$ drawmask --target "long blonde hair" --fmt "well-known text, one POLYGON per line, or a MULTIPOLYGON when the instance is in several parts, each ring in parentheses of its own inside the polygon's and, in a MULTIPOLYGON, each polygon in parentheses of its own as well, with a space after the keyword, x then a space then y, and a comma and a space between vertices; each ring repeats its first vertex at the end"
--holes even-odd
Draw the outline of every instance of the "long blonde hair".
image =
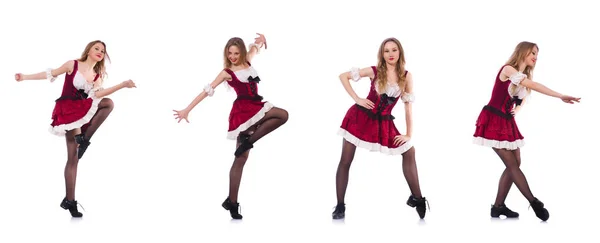
POLYGON ((91 49, 95 44, 100 43, 104 46, 104 57, 101 61, 97 62, 93 68, 93 69, 95 73, 100 75, 101 79, 107 76, 106 68, 105 65, 105 61, 107 58, 110 62, 110 59, 108 53, 106 49, 106 45, 103 41, 97 40, 88 43, 86 47, 82 53, 80 58, 77 61, 84 62, 88 59, 88 54, 91 49))
MULTIPOLYGON (((537 44, 531 42, 523 41, 518 44, 515 48, 510 58, 506 63, 506 65, 509 65, 518 70, 520 63, 524 61, 524 60, 533 50, 535 48, 539 50, 537 44)), ((528 79, 533 80, 533 71, 535 67, 535 62, 532 66, 526 66, 523 72, 527 77, 528 79)), ((532 92, 530 88, 526 88, 528 95, 532 92)), ((513 85, 511 88, 513 92, 517 87, 513 85)))
POLYGON ((247 61, 247 50, 245 46, 244 42, 241 38, 237 37, 232 37, 234 38, 229 39, 224 49, 224 68, 231 68, 232 64, 228 57, 229 47, 234 46, 238 47, 238 48, 240 52, 240 57, 238 61, 240 63, 245 64, 247 61))
POLYGON ((384 57, 385 45, 389 42, 394 42, 398 46, 399 52, 399 59, 395 65, 395 69, 397 77, 397 83, 403 93, 405 89, 406 78, 405 71, 405 62, 404 51, 402 46, 400 42, 395 38, 391 37, 386 39, 381 43, 378 54, 377 75, 377 85, 379 92, 385 92, 386 87, 387 83, 387 68, 386 61, 384 57))

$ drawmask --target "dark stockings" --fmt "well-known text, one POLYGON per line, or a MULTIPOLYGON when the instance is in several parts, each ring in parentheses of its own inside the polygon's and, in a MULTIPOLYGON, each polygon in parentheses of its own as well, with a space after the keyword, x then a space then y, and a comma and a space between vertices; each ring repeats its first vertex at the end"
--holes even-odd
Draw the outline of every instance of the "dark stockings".
POLYGON ((85 138, 89 140, 95 133, 100 126, 106 119, 112 111, 114 107, 114 105, 113 101, 109 98, 102 98, 98 106, 98 109, 96 113, 93 117, 84 133, 85 138))
POLYGON ((531 202, 535 199, 529 187, 528 183, 524 174, 520 169, 520 153, 519 149, 512 151, 511 150, 499 149, 494 148, 494 150, 502 160, 506 167, 500 179, 498 192, 495 204, 495 206, 503 205, 506 198, 511 187, 513 182, 529 202, 531 202))
MULTIPOLYGON (((355 154, 356 146, 344 139, 341 158, 338 167, 336 175, 336 183, 337 199, 338 205, 346 203, 344 201, 349 178, 349 171, 355 154)), ((415 156, 415 151, 414 147, 407 151, 402 155, 403 159, 403 172, 406 180, 413 196, 417 199, 422 198, 419 182, 415 156)))
POLYGON ((415 148, 413 147, 409 149, 409 150, 402 154, 403 159, 403 163, 402 165, 405 178, 412 194, 416 199, 422 198, 419 181, 415 155, 415 148))
MULTIPOLYGON (((508 168, 506 168, 503 172, 500 178, 499 183, 497 195, 494 205, 494 206, 498 207, 504 205, 505 201, 513 183, 513 181, 509 174, 508 168)), ((520 149, 515 149, 517 150, 512 150, 512 152, 517 162, 517 166, 519 167, 521 163, 520 153, 520 149)))
POLYGON ((287 122, 288 118, 288 112, 285 110, 280 108, 274 107, 266 113, 264 117, 254 126, 240 133, 236 146, 236 157, 230 171, 230 179, 229 198, 232 203, 237 203, 238 195, 243 169, 244 166, 248 158, 249 152, 249 148, 243 148, 244 144, 252 144, 287 122))
POLYGON ((75 197, 75 190, 77 171, 78 164, 77 151, 77 143, 75 142, 74 135, 80 132, 78 128, 74 130, 68 131, 65 137, 66 138, 67 152, 67 162, 65 167, 64 174, 66 186, 66 199, 72 201, 75 197))
POLYGON ((336 174, 336 185, 337 199, 338 205, 343 205, 347 187, 348 182, 349 178, 349 172, 351 164, 354 158, 356 147, 355 145, 351 143, 344 139, 343 140, 342 154, 340 161, 336 174))

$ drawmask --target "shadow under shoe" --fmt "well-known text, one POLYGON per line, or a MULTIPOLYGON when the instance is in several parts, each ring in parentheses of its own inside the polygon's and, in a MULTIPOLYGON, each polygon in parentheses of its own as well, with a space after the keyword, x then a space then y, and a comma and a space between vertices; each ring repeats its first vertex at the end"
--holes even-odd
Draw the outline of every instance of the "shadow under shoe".
POLYGON ((345 217, 345 204, 341 203, 341 204, 336 205, 334 212, 332 214, 332 218, 335 219, 344 219, 345 217))
POLYGON ((83 155, 87 149, 90 144, 89 139, 85 138, 85 137, 83 133, 74 136, 75 140, 79 146, 78 147, 78 159, 81 159, 83 155))
POLYGON ((83 216, 83 214, 79 212, 77 207, 78 203, 77 201, 73 200, 70 201, 65 197, 62 201, 60 205, 60 207, 66 210, 70 210, 69 211, 72 217, 74 217, 78 218, 83 216))
POLYGON ((240 134, 239 137, 238 141, 242 143, 240 145, 236 150, 234 154, 236 158, 240 156, 248 150, 253 148, 253 144, 249 142, 250 135, 248 134, 240 134))
POLYGON ((228 196, 222 204, 222 207, 230 212, 232 219, 242 219, 243 217, 238 211, 240 207, 238 202, 235 203, 231 202, 230 198, 228 196))
POLYGON ((545 207, 544 209, 544 204, 536 198, 534 198, 534 199, 531 203, 530 201, 530 205, 533 209, 537 217, 541 219, 543 221, 547 221, 549 218, 549 213, 547 209, 545 207))
POLYGON ((513 211, 507 207, 505 206, 507 205, 503 204, 497 207, 493 205, 492 204, 491 213, 491 217, 495 218, 499 218, 502 215, 506 216, 508 218, 518 218, 519 216, 519 214, 518 213, 513 211))
POLYGON ((407 205, 411 207, 416 208, 416 210, 418 214, 421 219, 425 219, 424 218, 426 214, 426 210, 429 207, 428 202, 425 197, 419 198, 414 197, 414 195, 410 195, 407 201, 407 205), (426 204, 427 204, 427 208, 426 209, 426 204))

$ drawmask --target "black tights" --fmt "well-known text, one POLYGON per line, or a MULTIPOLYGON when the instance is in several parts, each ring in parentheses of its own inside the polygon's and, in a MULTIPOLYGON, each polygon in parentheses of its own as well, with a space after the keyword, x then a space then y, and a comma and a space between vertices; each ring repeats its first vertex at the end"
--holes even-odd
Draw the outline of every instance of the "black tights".
MULTIPOLYGON (((78 145, 74 138, 74 136, 81 133, 81 129, 75 129, 67 132, 65 136, 67 148, 67 162, 64 171, 66 190, 66 196, 67 200, 75 200, 75 189, 77 173, 78 160, 77 151, 78 145)), ((85 129, 85 137, 88 139, 95 133, 98 128, 106 119, 113 109, 114 104, 110 98, 103 98, 98 105, 98 110, 90 122, 85 129)))
POLYGON ((520 154, 520 149, 513 150, 499 149, 494 148, 494 150, 502 160, 506 167, 501 176, 499 181, 499 185, 496 200, 494 205, 497 206, 503 205, 511 187, 514 182, 517 187, 529 202, 533 201, 534 197, 530 189, 527 181, 525 176, 520 168, 521 161, 520 154))
MULTIPOLYGON (((338 204, 344 204, 345 195, 349 178, 349 170, 355 154, 356 146, 343 138, 343 145, 341 158, 338 167, 336 175, 336 184, 337 200, 338 204)), ((403 173, 410 189, 412 194, 416 199, 422 198, 419 182, 415 156, 415 148, 413 147, 402 154, 403 168, 403 173)))
MULTIPOLYGON (((274 107, 266 113, 264 117, 255 125, 240 134, 242 136, 249 135, 249 142, 254 143, 287 122, 288 118, 288 112, 283 109, 274 107)), ((243 169, 248 157, 250 150, 249 150, 235 158, 230 171, 230 178, 229 197, 232 203, 236 203, 238 199, 238 195, 243 169)), ((238 135, 238 141, 236 144, 236 149, 241 143, 240 138, 238 135)))

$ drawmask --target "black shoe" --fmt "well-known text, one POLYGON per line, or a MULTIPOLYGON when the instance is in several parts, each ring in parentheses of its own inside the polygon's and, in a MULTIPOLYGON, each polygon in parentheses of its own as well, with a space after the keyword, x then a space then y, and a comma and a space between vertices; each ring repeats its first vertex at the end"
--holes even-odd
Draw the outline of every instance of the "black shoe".
POLYGON ((78 159, 81 159, 86 150, 91 143, 90 144, 89 139, 85 138, 84 134, 79 134, 74 136, 75 140, 79 145, 78 148, 78 159))
POLYGON ((428 208, 428 202, 425 197, 420 198, 418 199, 412 195, 408 197, 407 204, 408 206, 416 208, 416 210, 420 218, 422 219, 425 217, 426 211, 426 203, 428 208))
POLYGON ((491 217, 496 218, 500 217, 502 215, 506 216, 508 218, 518 218, 519 216, 519 214, 518 213, 511 210, 503 204, 497 207, 492 205, 491 212, 491 217))
POLYGON ((543 221, 547 221, 549 217, 549 213, 547 209, 545 207, 544 209, 544 204, 536 198, 534 198, 534 199, 531 203, 530 201, 530 205, 533 209, 537 217, 541 219, 543 221))
POLYGON ((78 202, 74 200, 70 201, 66 199, 66 196, 62 201, 60 205, 60 207, 66 210, 70 210, 69 211, 73 218, 74 217, 82 217, 83 215, 83 214, 79 212, 77 208, 78 202))
POLYGON ((249 142, 250 135, 244 134, 240 134, 239 136, 239 140, 237 140, 241 142, 240 146, 236 149, 235 154, 234 152, 235 157, 239 157, 240 156, 248 150, 253 148, 253 144, 249 142))
POLYGON ((345 217, 345 204, 341 203, 336 206, 334 212, 332 214, 332 218, 335 219, 344 219, 345 217))
POLYGON ((222 207, 227 210, 230 211, 230 216, 231 214, 232 219, 242 219, 243 217, 240 213, 239 215, 238 209, 240 208, 239 203, 232 203, 229 197, 227 197, 225 201, 222 203, 222 207))

